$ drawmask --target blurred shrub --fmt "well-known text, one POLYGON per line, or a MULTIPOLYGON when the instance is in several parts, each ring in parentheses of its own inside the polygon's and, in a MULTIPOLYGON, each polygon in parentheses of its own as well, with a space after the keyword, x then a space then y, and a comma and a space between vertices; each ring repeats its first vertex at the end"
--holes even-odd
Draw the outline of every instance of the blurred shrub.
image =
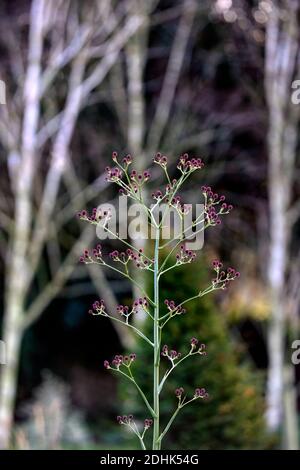
MULTIPOLYGON (((194 449, 257 449, 268 448, 271 444, 264 427, 264 403, 261 390, 261 381, 258 373, 253 371, 245 358, 241 357, 235 342, 231 337, 226 325, 218 311, 217 302, 217 293, 187 304, 187 313, 176 317, 168 323, 164 330, 163 343, 183 354, 189 350, 190 340, 194 336, 207 345, 208 356, 204 357, 194 356, 176 368, 169 378, 161 395, 162 424, 166 423, 178 404, 173 391, 178 387, 182 386, 188 394, 193 394, 195 387, 205 387, 211 398, 206 402, 201 401, 192 404, 181 410, 173 424, 170 432, 163 442, 163 448, 194 449)), ((209 275, 200 262, 169 271, 162 279, 161 292, 161 311, 165 312, 164 299, 172 299, 178 304, 209 284, 209 275)), ((135 375, 143 390, 150 394, 152 380, 149 365, 152 351, 139 339, 137 350, 138 358, 134 370, 135 375)), ((136 415, 144 419, 146 410, 142 409, 142 404, 130 387, 130 394, 121 379, 121 394, 126 400, 126 411, 135 412, 138 402, 141 407, 136 415)), ((168 361, 162 357, 162 364, 168 367, 168 361)))
POLYGON ((72 447, 85 446, 91 441, 91 437, 81 413, 73 409, 70 402, 68 386, 61 380, 47 371, 44 375, 44 380, 38 389, 36 390, 35 395, 31 402, 24 406, 23 411, 27 418, 22 424, 18 425, 14 432, 15 440, 15 448, 23 450, 32 449, 36 450, 55 449, 60 449, 66 446, 72 447))

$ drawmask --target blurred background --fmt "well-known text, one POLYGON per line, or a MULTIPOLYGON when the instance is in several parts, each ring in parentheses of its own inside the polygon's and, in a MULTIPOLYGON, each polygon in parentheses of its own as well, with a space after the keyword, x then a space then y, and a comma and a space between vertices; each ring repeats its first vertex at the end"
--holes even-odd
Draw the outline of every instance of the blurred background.
MULTIPOLYGON (((87 0, 2 0, 0 6, 0 73, 2 98, 0 108, 0 333, 3 355, 0 370, 0 447, 19 449, 110 449, 138 448, 133 436, 116 424, 116 414, 128 412, 143 420, 142 405, 129 385, 103 370, 103 360, 127 350, 138 352, 135 370, 145 390, 150 390, 149 370, 145 366, 149 352, 129 331, 107 320, 87 315, 92 302, 102 297, 111 313, 119 303, 130 303, 134 294, 129 283, 105 270, 77 263, 81 251, 96 244, 95 231, 75 217, 78 210, 116 201, 117 191, 105 181, 104 171, 115 149, 122 155, 132 153, 138 168, 148 169, 157 150, 167 155, 172 169, 182 151, 205 159, 205 168, 191 181, 182 197, 188 202, 197 202, 203 183, 226 195, 235 208, 221 225, 207 232, 204 247, 193 270, 182 268, 165 277, 162 297, 178 301, 211 279, 209 264, 217 256, 243 273, 230 289, 189 305, 189 314, 169 324, 164 341, 179 351, 193 335, 205 342, 210 355, 175 373, 163 397, 163 420, 167 419, 175 405, 173 390, 178 386, 208 388, 211 400, 186 409, 178 418, 163 446, 170 449, 297 449, 299 445, 299 347, 300 263, 299 104, 296 79, 300 79, 299 1, 295 0, 87 0)), ((148 329, 147 322, 140 319, 140 327, 148 329)))

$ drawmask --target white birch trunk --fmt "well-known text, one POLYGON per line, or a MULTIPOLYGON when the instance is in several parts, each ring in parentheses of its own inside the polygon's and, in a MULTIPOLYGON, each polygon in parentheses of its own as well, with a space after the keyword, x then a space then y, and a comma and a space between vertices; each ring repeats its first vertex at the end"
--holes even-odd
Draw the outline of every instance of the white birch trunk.
POLYGON ((28 66, 24 89, 24 114, 22 134, 22 144, 21 161, 16 182, 15 199, 15 219, 14 230, 10 254, 6 267, 7 275, 4 320, 4 328, 3 339, 6 345, 7 357, 7 362, 1 373, 0 408, 0 448, 7 448, 10 440, 13 418, 18 375, 19 354, 22 337, 21 325, 23 318, 24 299, 26 294, 27 278, 29 273, 28 262, 26 256, 30 234, 32 211, 31 193, 34 169, 36 134, 39 118, 39 96, 40 68, 43 40, 43 18, 45 5, 44 0, 34 0, 31 9, 28 66))
POLYGON ((3 336, 6 347, 6 364, 1 367, 1 380, 0 384, 1 388, 0 403, 0 449, 8 449, 13 422, 18 374, 19 356, 22 337, 22 331, 20 323, 20 319, 22 319, 22 303, 21 299, 16 297, 11 301, 5 312, 5 318, 3 332, 3 336))
MULTIPOLYGON (((265 70, 265 88, 269 114, 268 151, 268 180, 270 233, 270 244, 267 262, 268 272, 268 281, 271 304, 271 313, 267 333, 268 357, 269 361, 267 383, 267 404, 266 419, 269 430, 278 432, 282 424, 284 429, 288 427, 291 436, 291 424, 287 425, 286 416, 283 412, 284 394, 284 363, 286 332, 286 291, 285 287, 291 236, 293 228, 288 219, 288 213, 291 203, 297 141, 296 137, 299 118, 299 112, 291 103, 291 82, 295 73, 299 48, 297 37, 297 2, 288 0, 285 6, 288 21, 284 22, 280 11, 281 5, 275 1, 268 20, 266 31, 265 70)), ((293 435, 297 434, 296 428, 293 435)))

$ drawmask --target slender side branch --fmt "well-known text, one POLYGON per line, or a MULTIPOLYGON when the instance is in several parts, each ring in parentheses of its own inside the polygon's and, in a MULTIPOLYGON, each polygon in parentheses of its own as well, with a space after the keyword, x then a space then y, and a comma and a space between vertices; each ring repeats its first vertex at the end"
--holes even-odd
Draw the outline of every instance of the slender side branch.
POLYGON ((100 315, 108 318, 111 320, 112 320, 127 326, 137 333, 138 335, 144 339, 147 343, 151 345, 151 347, 154 347, 154 345, 152 341, 137 328, 129 323, 121 320, 108 314, 100 313, 99 313, 95 315, 100 315))
POLYGON ((143 400, 151 415, 154 419, 156 416, 154 411, 147 399, 145 395, 142 391, 141 389, 136 382, 133 376, 125 373, 118 368, 108 367, 111 369, 119 373, 125 377, 131 382, 134 384, 143 400))
POLYGON ((179 360, 176 362, 175 363, 172 359, 172 364, 171 368, 167 370, 161 381, 159 385, 159 392, 160 394, 162 390, 165 382, 171 373, 178 365, 184 361, 189 357, 196 354, 200 354, 199 353, 198 351, 194 351, 194 348, 192 347, 188 354, 187 354, 179 360))

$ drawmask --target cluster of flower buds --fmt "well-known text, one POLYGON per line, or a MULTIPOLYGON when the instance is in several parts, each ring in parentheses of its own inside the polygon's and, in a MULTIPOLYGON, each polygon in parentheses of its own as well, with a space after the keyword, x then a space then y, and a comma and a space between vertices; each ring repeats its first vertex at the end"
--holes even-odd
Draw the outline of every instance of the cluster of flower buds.
POLYGON ((102 247, 99 243, 91 252, 87 249, 85 249, 82 256, 80 256, 79 261, 86 264, 90 264, 95 262, 95 261, 99 264, 104 264, 103 258, 102 255, 102 247))
POLYGON ((184 245, 182 245, 181 244, 179 253, 176 256, 176 264, 179 265, 183 264, 190 263, 195 260, 196 256, 196 254, 194 251, 186 249, 184 245))
POLYGON ((154 259, 150 260, 144 255, 143 250, 141 247, 136 255, 133 251, 132 258, 135 263, 136 267, 140 268, 141 269, 147 269, 151 268, 154 262, 154 259))
POLYGON ((132 423, 134 418, 133 419, 133 415, 126 415, 122 416, 117 416, 117 420, 119 424, 122 424, 127 425, 132 423))
MULTIPOLYGON (((172 193, 176 188, 177 183, 177 179, 173 179, 172 181, 165 186, 165 190, 167 195, 172 193)), ((169 199, 167 199, 166 202, 169 202, 169 199)))
MULTIPOLYGON (((194 394, 193 398, 195 399, 198 398, 207 399, 209 396, 205 388, 196 388, 194 394)), ((184 391, 183 387, 182 387, 175 389, 175 394, 177 398, 178 398, 180 402, 182 398, 183 393, 184 395, 184 391)))
MULTIPOLYGON (((119 192, 120 195, 129 196, 130 192, 127 189, 121 188, 120 187, 119 192)), ((138 187, 133 185, 132 184, 132 189, 134 193, 137 193, 138 191, 138 187)))
POLYGON ((97 221, 97 208, 93 208, 92 213, 93 214, 89 214, 87 210, 83 210, 79 212, 78 213, 78 217, 83 220, 90 221, 88 222, 93 222, 97 221))
POLYGON ((202 185, 201 190, 204 195, 206 199, 207 203, 212 204, 218 204, 224 201, 225 201, 225 196, 223 195, 220 196, 212 191, 211 187, 207 186, 203 186, 202 185))
POLYGON ((117 308, 117 313, 118 313, 126 318, 126 322, 127 322, 129 317, 130 317, 131 313, 131 311, 129 311, 129 307, 127 306, 122 305, 118 305, 117 308))
POLYGON ((162 154, 158 152, 155 156, 153 160, 154 162, 155 163, 159 165, 163 168, 166 168, 168 162, 167 161, 167 157, 162 155, 162 154))
POLYGON ((95 301, 92 306, 92 310, 91 308, 88 313, 94 315, 107 315, 105 308, 106 308, 103 300, 101 298, 99 301, 95 301))
POLYGON ((125 252, 120 252, 117 250, 115 250, 109 253, 109 257, 114 261, 116 261, 120 262, 124 264, 128 262, 128 261, 132 259, 132 250, 127 250, 125 254, 125 252))
POLYGON ((117 306, 117 313, 118 313, 126 318, 126 323, 128 323, 128 320, 131 315, 131 314, 138 313, 141 309, 145 311, 146 312, 148 312, 148 309, 149 305, 147 300, 146 297, 142 297, 144 298, 139 298, 134 301, 130 310, 128 306, 120 305, 117 306))
POLYGON ((220 271, 221 268, 222 270, 223 265, 224 264, 220 261, 216 259, 212 261, 212 265, 214 269, 216 272, 220 271))
POLYGON ((185 154, 181 155, 177 168, 183 173, 192 172, 198 169, 202 169, 204 166, 202 159, 198 158, 192 158, 191 160, 186 152, 185 154))
POLYGON ((161 200, 163 198, 163 194, 161 190, 157 190, 152 193, 152 198, 157 201, 161 200))
POLYGON ((192 351, 201 355, 207 355, 207 352, 205 351, 206 347, 207 346, 203 343, 202 342, 199 346, 199 340, 193 337, 190 341, 191 347, 191 351, 192 351))
POLYGON ((117 152, 113 152, 112 159, 118 166, 113 168, 109 167, 106 167, 106 171, 107 175, 106 180, 112 182, 117 183, 120 187, 119 191, 121 195, 131 196, 135 193, 137 193, 142 186, 150 179, 151 175, 148 169, 141 173, 138 173, 137 170, 133 169, 129 176, 128 171, 128 167, 132 164, 133 160, 130 154, 126 155, 122 160, 122 164, 118 162, 118 156, 117 152), (129 178, 131 182, 122 182, 122 177, 125 172, 127 179, 129 178))
POLYGON ((85 249, 82 256, 80 256, 79 261, 86 264, 91 263, 93 263, 93 260, 91 255, 88 249, 85 249))
POLYGON ((97 209, 98 208, 93 208, 92 212, 90 215, 87 210, 83 210, 78 213, 78 217, 82 220, 84 220, 94 224, 96 224, 100 222, 104 225, 108 222, 107 221, 111 219, 112 217, 111 211, 109 209, 105 210, 97 209))
POLYGON ((144 426, 145 430, 149 429, 152 425, 153 424, 153 420, 151 419, 145 419, 144 422, 144 426))
POLYGON ((240 273, 233 268, 229 267, 226 271, 222 270, 223 266, 223 264, 218 260, 214 260, 212 263, 213 268, 216 272, 217 275, 215 279, 211 280, 214 287, 219 288, 225 290, 229 282, 234 280, 240 277, 240 273))
MULTIPOLYGON (((133 415, 125 415, 123 416, 117 416, 117 422, 122 425, 130 425, 128 426, 134 425, 134 419, 133 415)), ((145 419, 144 422, 144 430, 148 430, 153 424, 153 420, 151 419, 145 419)))
POLYGON ((179 196, 175 196, 171 199, 170 203, 172 206, 177 207, 181 205, 181 197, 179 196))
MULTIPOLYGON (((122 162, 125 168, 129 166, 132 162, 132 156, 129 154, 122 159, 122 162)), ((117 163, 118 163, 118 154, 117 152, 113 152, 112 155, 112 160, 117 163)))
POLYGON ((139 173, 135 170, 132 170, 131 175, 130 173, 130 178, 136 185, 140 187, 141 186, 150 179, 151 175, 149 171, 147 170, 146 169, 143 173, 139 173))
MULTIPOLYGON (((180 196, 176 196, 171 199, 170 204, 173 208, 175 208, 180 215, 187 215, 190 211, 192 209, 192 205, 190 204, 184 204, 181 202, 181 198, 180 196)), ((168 198, 165 202, 169 202, 168 198)))
POLYGON ((109 182, 119 182, 122 178, 123 174, 122 170, 117 167, 112 168, 108 166, 105 169, 107 175, 105 179, 109 182))
POLYGON ((184 392, 184 388, 183 387, 179 387, 181 388, 178 388, 175 390, 175 394, 177 398, 181 399, 182 396, 184 392))
POLYGON ((133 313, 136 313, 141 309, 145 310, 143 311, 148 311, 148 309, 149 305, 146 297, 136 299, 133 303, 132 309, 133 313))
POLYGON ((119 262, 125 265, 126 264, 130 261, 133 261, 138 268, 143 269, 150 269, 153 264, 153 260, 149 260, 143 253, 143 249, 139 249, 139 250, 140 251, 136 252, 131 249, 127 249, 126 252, 120 252, 117 250, 112 251, 114 252, 109 253, 109 257, 114 261, 119 262))
POLYGON ((176 188, 177 183, 177 179, 173 179, 172 181, 165 186, 163 191, 161 190, 157 190, 152 193, 152 198, 158 201, 162 199, 164 199, 166 203, 171 205, 173 203, 179 202, 180 198, 172 198, 172 194, 176 188), (170 195, 170 198, 166 198, 167 195, 170 195))
POLYGON ((209 224, 209 225, 213 226, 221 224, 221 220, 220 215, 224 215, 229 213, 233 208, 233 206, 225 202, 225 196, 217 194, 212 191, 211 187, 207 186, 202 186, 201 189, 205 199, 205 224, 209 224), (215 206, 220 206, 218 211, 215 206))
POLYGON ((118 369, 122 366, 130 367, 133 362, 134 362, 136 358, 136 354, 134 353, 129 354, 131 355, 124 355, 126 356, 120 355, 115 355, 114 359, 111 362, 111 363, 107 360, 104 361, 104 367, 107 369, 118 369))
POLYGON ((204 221, 205 225, 206 226, 211 225, 209 226, 214 226, 222 224, 221 223, 221 219, 218 212, 217 212, 215 207, 212 206, 205 209, 204 221))
POLYGON ((194 398, 198 398, 207 399, 209 396, 209 394, 207 393, 205 388, 196 388, 194 394, 194 398))
POLYGON ((220 213, 223 214, 227 214, 232 211, 233 207, 233 205, 229 204, 228 204, 224 202, 221 206, 221 208, 220 213))
POLYGON ((164 303, 167 307, 167 308, 172 315, 178 315, 186 313, 186 309, 185 309, 180 305, 176 306, 174 300, 171 300, 165 299, 164 303))
MULTIPOLYGON (((154 261, 147 258, 143 253, 143 249, 141 249, 137 252, 131 249, 128 249, 124 252, 119 252, 117 249, 109 253, 109 257, 115 262, 119 262, 125 265, 130 261, 133 261, 138 268, 143 269, 148 269, 152 266, 154 261)), ((83 263, 88 264, 96 262, 99 264, 105 264, 103 257, 102 251, 102 247, 99 243, 91 252, 87 249, 84 250, 83 255, 78 259, 83 263)))
POLYGON ((172 363, 175 359, 176 360, 180 359, 181 355, 181 353, 180 353, 175 350, 169 350, 169 347, 166 345, 164 345, 162 349, 161 355, 167 357, 172 363))

